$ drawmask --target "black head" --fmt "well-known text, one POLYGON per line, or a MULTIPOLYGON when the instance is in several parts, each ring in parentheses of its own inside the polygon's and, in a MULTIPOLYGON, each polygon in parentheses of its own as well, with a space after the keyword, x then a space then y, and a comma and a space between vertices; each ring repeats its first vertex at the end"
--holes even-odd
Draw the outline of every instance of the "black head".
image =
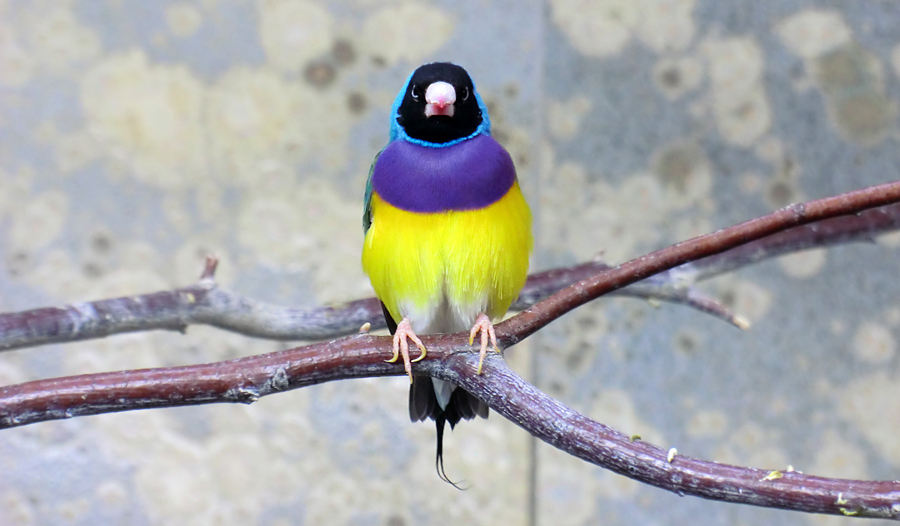
POLYGON ((412 138, 434 143, 444 143, 472 135, 482 122, 482 115, 476 99, 473 83, 466 70, 459 66, 449 63, 431 63, 419 67, 412 75, 399 108, 397 121, 412 138))

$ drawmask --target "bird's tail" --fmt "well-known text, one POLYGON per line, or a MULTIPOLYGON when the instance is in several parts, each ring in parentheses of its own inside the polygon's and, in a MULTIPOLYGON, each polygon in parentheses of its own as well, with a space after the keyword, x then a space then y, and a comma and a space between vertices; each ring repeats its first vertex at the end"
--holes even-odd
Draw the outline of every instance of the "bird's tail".
POLYGON ((447 420, 442 411, 441 413, 435 416, 434 419, 436 426, 437 441, 436 446, 436 458, 435 465, 437 473, 441 479, 459 490, 467 489, 458 485, 458 483, 452 481, 446 474, 443 461, 443 437, 445 425, 447 420))

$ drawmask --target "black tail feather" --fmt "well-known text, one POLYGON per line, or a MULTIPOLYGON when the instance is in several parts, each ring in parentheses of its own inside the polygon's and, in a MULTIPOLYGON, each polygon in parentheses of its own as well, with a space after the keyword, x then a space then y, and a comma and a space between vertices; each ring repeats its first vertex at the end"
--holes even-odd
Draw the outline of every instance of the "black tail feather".
POLYGON ((414 376, 409 392, 409 409, 410 419, 412 422, 423 421, 430 417, 434 418, 435 411, 438 405, 433 383, 430 377, 426 376, 414 376))
MULTIPOLYGON (((489 411, 488 406, 476 397, 460 388, 454 389, 451 395, 446 408, 441 408, 436 396, 431 378, 427 376, 414 376, 409 395, 409 408, 410 418, 413 422, 425 420, 430 417, 435 421, 437 434, 436 455, 436 470, 440 478, 457 489, 462 490, 466 489, 449 479, 445 471, 443 461, 443 437, 445 426, 448 422, 452 430, 461 419, 469 420, 477 416, 487 419, 489 411)), ((383 301, 381 304, 384 316, 391 334, 395 333, 398 324, 391 316, 383 301)))
POLYGON ((443 461, 443 436, 446 419, 443 413, 435 418, 437 439, 436 454, 436 458, 435 465, 437 473, 441 479, 457 489, 462 491, 466 489, 449 479, 449 478, 446 474, 443 461))

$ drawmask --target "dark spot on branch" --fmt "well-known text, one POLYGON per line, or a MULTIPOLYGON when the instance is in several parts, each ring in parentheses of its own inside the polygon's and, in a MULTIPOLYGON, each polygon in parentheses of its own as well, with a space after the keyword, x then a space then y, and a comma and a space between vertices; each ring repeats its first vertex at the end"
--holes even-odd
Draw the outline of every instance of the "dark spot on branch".
POLYGON ((281 391, 289 389, 290 385, 286 372, 284 368, 279 368, 276 372, 272 377, 269 382, 272 389, 277 391, 281 391))
POLYGON ((259 400, 259 390, 253 386, 249 386, 245 387, 239 387, 227 390, 223 398, 228 401, 249 404, 259 400))

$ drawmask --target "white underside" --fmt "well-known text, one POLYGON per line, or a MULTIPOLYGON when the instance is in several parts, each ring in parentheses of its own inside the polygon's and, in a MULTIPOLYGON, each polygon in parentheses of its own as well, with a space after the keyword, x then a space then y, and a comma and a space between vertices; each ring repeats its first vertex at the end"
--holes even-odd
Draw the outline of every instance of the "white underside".
POLYGON ((450 398, 453 392, 457 387, 456 385, 446 381, 440 380, 436 378, 432 378, 435 393, 438 404, 442 409, 446 409, 447 405, 449 404, 450 398))
MULTIPOLYGON (((401 305, 401 311, 409 320, 414 331, 418 334, 455 333, 470 330, 478 314, 488 311, 487 299, 476 304, 466 305, 451 305, 445 295, 441 301, 428 310, 417 309, 409 305, 401 305)), ((432 378, 438 404, 443 409, 447 408, 451 395, 457 386, 449 382, 432 378)))

